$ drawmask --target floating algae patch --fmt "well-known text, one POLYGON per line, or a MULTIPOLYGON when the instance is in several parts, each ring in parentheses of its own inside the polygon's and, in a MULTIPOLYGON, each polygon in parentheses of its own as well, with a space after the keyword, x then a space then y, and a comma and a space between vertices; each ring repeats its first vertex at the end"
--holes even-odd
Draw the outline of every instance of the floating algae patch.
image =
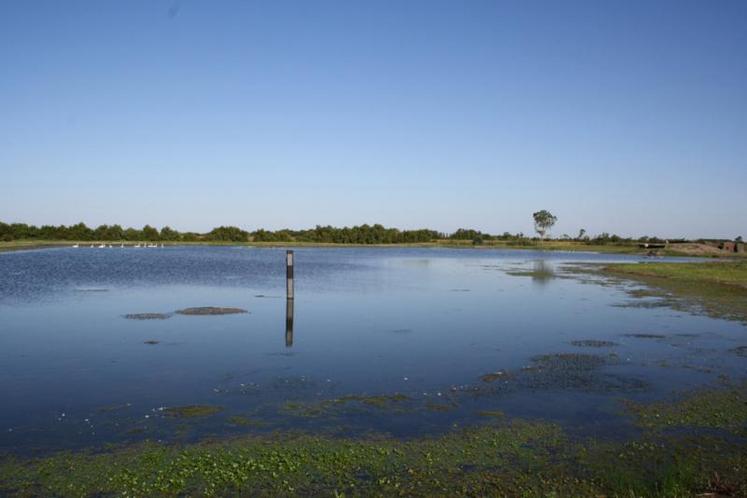
POLYGON ((628 411, 634 415, 639 425, 644 428, 658 430, 675 427, 719 429, 747 437, 747 382, 740 385, 711 390, 702 390, 691 393, 674 402, 657 402, 645 404, 626 401, 625 405, 628 411))
POLYGON ((431 401, 427 401, 425 405, 425 410, 438 413, 448 412, 458 407, 457 403, 451 403, 447 404, 441 403, 435 403, 431 401))
POLYGON ((132 314, 128 314, 124 315, 124 318, 134 320, 164 320, 170 318, 172 315, 169 313, 134 313, 132 314))
POLYGON ((208 306, 206 307, 191 307, 176 311, 176 313, 183 315, 194 315, 198 316, 213 315, 218 315, 239 314, 248 313, 248 311, 244 309, 231 307, 218 307, 208 306))
POLYGON ((570 342, 571 345, 579 347, 589 347, 598 348, 613 347, 619 345, 616 343, 611 341, 601 340, 575 340, 570 342))
POLYGON ((336 400, 339 403, 357 402, 367 406, 378 408, 385 408, 392 405, 410 400, 408 396, 400 393, 396 393, 391 395, 374 395, 370 396, 360 395, 350 395, 341 397, 336 400))
POLYGON ((403 405, 412 398, 400 393, 396 393, 389 395, 348 395, 337 398, 313 402, 288 401, 283 405, 282 410, 298 416, 309 417, 317 417, 337 414, 351 410, 358 411, 365 409, 388 410, 392 412, 398 412, 402 411, 403 405))
POLYGON ((479 377, 485 384, 496 384, 476 389, 482 394, 502 392, 511 392, 522 389, 544 390, 565 389, 600 392, 621 391, 638 391, 648 388, 648 384, 640 379, 604 372, 602 367, 621 364, 619 357, 613 353, 602 355, 575 353, 557 353, 534 356, 530 363, 514 373, 509 373, 502 369, 479 377))
POLYGON ((237 426, 248 427, 258 427, 265 426, 267 422, 265 422, 244 416, 240 416, 231 416, 226 420, 228 424, 237 426))
POLYGON ((219 406, 207 405, 189 405, 185 406, 164 408, 163 413, 165 417, 180 418, 189 418, 204 417, 214 415, 222 411, 223 408, 219 406))
POLYGON ((505 417, 505 413, 499 410, 482 410, 477 413, 478 416, 482 417, 497 418, 501 418, 505 417))
POLYGON ((631 380, 605 375, 600 371, 602 366, 617 362, 617 357, 575 353, 557 353, 553 354, 538 355, 532 358, 530 365, 522 369, 522 383, 532 389, 570 389, 593 390, 608 390, 620 388, 628 388, 631 380))

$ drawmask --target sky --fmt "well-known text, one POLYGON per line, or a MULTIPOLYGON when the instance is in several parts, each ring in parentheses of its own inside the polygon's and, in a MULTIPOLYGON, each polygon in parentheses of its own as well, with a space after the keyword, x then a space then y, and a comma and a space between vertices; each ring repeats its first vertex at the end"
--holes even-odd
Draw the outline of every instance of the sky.
POLYGON ((70 1, 2 0, 0 4, 0 221, 38 224, 105 224, 170 226, 179 230, 206 231, 217 225, 236 225, 248 230, 379 223, 404 229, 426 227, 448 232, 465 226, 493 233, 532 233, 532 213, 546 208, 558 217, 553 235, 609 232, 626 236, 733 237, 747 233, 747 1, 732 1, 483 1, 479 0, 213 1, 184 0, 70 1))

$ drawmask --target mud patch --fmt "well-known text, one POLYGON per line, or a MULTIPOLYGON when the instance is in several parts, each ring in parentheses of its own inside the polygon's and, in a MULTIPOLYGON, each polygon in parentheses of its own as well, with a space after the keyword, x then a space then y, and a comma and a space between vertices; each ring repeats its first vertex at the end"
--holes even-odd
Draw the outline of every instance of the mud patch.
POLYGON ((630 334, 625 334, 622 336, 626 337, 642 339, 664 339, 668 336, 660 334, 640 333, 632 333, 630 334))
POLYGON ((595 340, 575 340, 570 342, 571 345, 579 347, 590 347, 597 348, 614 347, 618 345, 617 343, 611 341, 599 340, 595 340))
POLYGON ((244 309, 231 307, 218 307, 209 306, 205 307, 191 307, 176 311, 176 313, 183 315, 205 316, 212 315, 217 315, 240 314, 248 313, 248 311, 244 309))
POLYGON ((499 370, 494 372, 493 372, 482 375, 480 378, 481 381, 487 383, 492 383, 498 380, 506 380, 512 377, 507 371, 503 370, 499 370))
POLYGON ((122 317, 133 320, 164 320, 169 318, 173 315, 169 313, 134 313, 132 314, 127 314, 122 317))

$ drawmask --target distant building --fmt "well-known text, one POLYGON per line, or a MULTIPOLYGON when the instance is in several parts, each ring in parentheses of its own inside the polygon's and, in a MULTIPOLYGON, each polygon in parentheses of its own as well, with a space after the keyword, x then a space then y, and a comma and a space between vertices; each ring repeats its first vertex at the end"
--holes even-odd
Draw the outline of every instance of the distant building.
POLYGON ((721 249, 727 252, 741 253, 745 252, 745 244, 742 242, 724 241, 726 242, 722 242, 717 246, 721 249))

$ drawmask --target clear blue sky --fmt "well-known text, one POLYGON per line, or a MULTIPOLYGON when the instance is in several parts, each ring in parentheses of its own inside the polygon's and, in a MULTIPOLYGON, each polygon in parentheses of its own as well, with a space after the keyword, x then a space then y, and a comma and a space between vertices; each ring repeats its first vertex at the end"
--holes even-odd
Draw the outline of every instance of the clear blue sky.
POLYGON ((634 235, 734 237, 747 231, 747 1, 433 1, 71 1, 0 0, 0 220, 38 224, 103 223, 170 225, 179 230, 205 230, 222 223, 249 229, 378 223, 403 228, 430 227, 445 231, 469 226, 491 232, 531 232, 531 212, 545 208, 560 217, 553 234, 606 231, 634 235))

